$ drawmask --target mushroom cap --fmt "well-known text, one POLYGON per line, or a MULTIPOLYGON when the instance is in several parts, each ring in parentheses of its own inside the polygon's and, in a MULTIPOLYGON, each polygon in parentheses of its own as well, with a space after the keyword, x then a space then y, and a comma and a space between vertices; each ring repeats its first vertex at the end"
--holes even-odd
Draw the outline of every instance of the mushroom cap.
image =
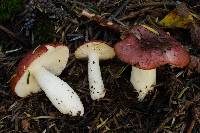
POLYGON ((95 53, 99 55, 99 59, 101 60, 105 60, 113 58, 115 55, 114 49, 107 44, 108 43, 101 41, 97 41, 97 40, 95 41, 90 41, 85 43, 79 47, 77 49, 75 52, 75 57, 78 59, 87 59, 88 55, 91 53, 95 53))
POLYGON ((31 94, 32 93, 36 93, 40 91, 41 91, 39 84, 38 84, 33 75, 31 72, 31 71, 35 66, 39 65, 43 67, 55 75, 60 75, 67 63, 69 55, 69 50, 67 46, 62 45, 58 43, 53 43, 55 44, 49 44, 41 45, 38 47, 33 51, 28 53, 20 62, 17 68, 17 73, 11 77, 10 84, 12 91, 17 95, 21 97, 25 97, 31 94))
POLYGON ((173 65, 177 67, 182 67, 186 66, 189 62, 190 58, 188 51, 183 47, 181 43, 177 41, 172 37, 165 32, 159 29, 149 29, 144 26, 138 25, 140 26, 133 26, 127 34, 126 32, 125 38, 121 41, 116 44, 114 48, 117 56, 122 61, 135 66, 141 69, 145 69, 145 70, 157 68, 158 67, 165 64, 169 64, 173 65))

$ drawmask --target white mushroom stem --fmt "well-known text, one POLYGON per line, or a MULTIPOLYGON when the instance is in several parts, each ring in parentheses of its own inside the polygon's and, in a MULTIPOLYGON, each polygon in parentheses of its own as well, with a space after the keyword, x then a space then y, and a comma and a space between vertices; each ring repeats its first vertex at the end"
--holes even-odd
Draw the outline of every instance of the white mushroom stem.
POLYGON ((142 101, 148 93, 148 92, 153 90, 155 85, 156 85, 156 69, 147 70, 143 70, 135 67, 133 66, 132 65, 132 69, 130 81, 132 84, 134 88, 135 88, 139 95, 138 98, 139 101, 142 101))
POLYGON ((101 73, 99 63, 99 55, 95 53, 90 53, 88 56, 89 60, 88 58, 88 75, 89 85, 91 97, 94 100, 96 100, 104 97, 105 95, 106 90, 105 90, 103 82, 101 75, 101 73))
POLYGON ((69 114, 73 116, 77 116, 78 115, 82 116, 84 112, 83 104, 82 103, 80 100, 79 96, 74 91, 68 84, 59 78, 48 71, 43 67, 35 67, 34 65, 34 69, 31 69, 31 71, 41 88, 52 103, 61 113, 65 114, 69 114))

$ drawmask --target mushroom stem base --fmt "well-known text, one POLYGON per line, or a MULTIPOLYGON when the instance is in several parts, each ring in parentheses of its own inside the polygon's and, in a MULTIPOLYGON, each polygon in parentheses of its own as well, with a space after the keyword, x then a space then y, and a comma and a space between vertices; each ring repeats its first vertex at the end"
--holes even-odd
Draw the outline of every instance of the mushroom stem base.
POLYGON ((89 60, 88 58, 88 76, 90 92, 91 98, 94 100, 96 100, 104 97, 106 92, 104 87, 103 80, 102 80, 100 68, 99 63, 99 58, 98 54, 94 53, 90 53, 88 56, 89 60))
POLYGON ((142 101, 148 93, 148 92, 153 90, 155 85, 156 85, 156 69, 147 70, 143 70, 135 67, 133 66, 132 65, 132 69, 130 81, 132 84, 134 88, 135 88, 139 95, 138 98, 139 101, 142 101))
POLYGON ((48 71, 43 67, 36 67, 30 72, 32 72, 34 76, 41 88, 52 103, 61 113, 65 114, 69 114, 73 116, 81 115, 82 116, 84 112, 84 109, 79 97, 78 96, 70 86, 65 82, 59 78, 48 71))

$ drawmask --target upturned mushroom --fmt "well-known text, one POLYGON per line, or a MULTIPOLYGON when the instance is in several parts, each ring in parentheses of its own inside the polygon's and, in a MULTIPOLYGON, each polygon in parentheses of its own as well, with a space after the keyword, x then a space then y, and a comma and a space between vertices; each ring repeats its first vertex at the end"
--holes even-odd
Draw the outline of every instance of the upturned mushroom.
POLYGON ((102 78, 99 64, 99 60, 103 60, 112 59, 115 55, 114 49, 107 44, 106 42, 98 41, 89 41, 80 46, 75 52, 75 57, 78 59, 87 59, 88 57, 88 77, 90 93, 91 97, 93 100, 97 100, 104 97, 106 92, 106 90, 105 90, 102 78))
POLYGON ((21 97, 25 97, 31 94, 32 93, 36 93, 42 90, 44 91, 46 95, 52 103, 61 113, 65 114, 69 114, 73 116, 79 115, 82 116, 84 112, 84 110, 82 102, 81 102, 79 97, 73 89, 65 82, 58 77, 56 76, 61 74, 67 63, 69 55, 69 51, 68 47, 57 43, 53 43, 55 44, 48 44, 37 47, 34 51, 27 54, 20 62, 17 69, 17 73, 12 77, 10 81, 11 87, 13 91, 17 96, 21 97))
POLYGON ((163 31, 159 29, 154 29, 145 25, 141 25, 139 26, 133 26, 130 30, 126 35, 124 35, 125 38, 121 41, 116 44, 114 48, 116 53, 116 54, 120 60, 124 62, 132 65, 132 69, 130 81, 136 90, 139 94, 138 98, 140 102, 141 101, 142 101, 149 91, 153 90, 155 85, 156 85, 156 68, 162 65, 169 64, 181 68, 187 65, 188 65, 190 58, 188 51, 184 48, 183 47, 180 42, 177 41, 172 37, 163 31))

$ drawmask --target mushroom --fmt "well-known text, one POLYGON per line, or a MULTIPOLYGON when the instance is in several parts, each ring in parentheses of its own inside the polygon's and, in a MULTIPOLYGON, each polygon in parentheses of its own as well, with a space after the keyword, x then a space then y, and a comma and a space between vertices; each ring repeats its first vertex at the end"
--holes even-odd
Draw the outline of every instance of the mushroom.
POLYGON ((98 41, 90 41, 85 43, 81 46, 75 51, 75 57, 78 59, 87 59, 88 57, 88 77, 90 92, 91 98, 94 100, 96 100, 104 97, 106 92, 101 75, 100 67, 99 64, 99 60, 105 60, 113 58, 115 55, 114 49, 107 44, 106 42, 98 41))
POLYGON ((25 97, 31 94, 32 93, 36 93, 42 90, 44 91, 46 95, 52 103, 61 113, 65 114, 69 114, 73 116, 79 115, 82 116, 84 112, 84 110, 82 102, 81 102, 79 97, 76 93, 67 83, 60 79, 57 75, 60 75, 63 70, 66 66, 68 59, 69 55, 69 51, 68 47, 57 43, 53 44, 48 44, 37 47, 34 51, 27 54, 20 62, 18 66, 17 73, 11 78, 10 83, 12 89, 15 94, 20 97, 25 97))
POLYGON ((148 93, 148 92, 153 90, 155 85, 156 85, 156 68, 162 65, 166 64, 170 64, 174 66, 182 68, 182 67, 186 66, 189 62, 189 54, 186 49, 182 46, 180 42, 177 41, 172 37, 163 31, 159 29, 154 29, 145 25, 140 25, 138 26, 133 26, 127 34, 125 34, 124 39, 116 44, 114 48, 117 56, 118 56, 120 60, 124 62, 132 65, 132 69, 130 81, 136 90, 139 94, 138 98, 141 102, 144 98, 148 93))

